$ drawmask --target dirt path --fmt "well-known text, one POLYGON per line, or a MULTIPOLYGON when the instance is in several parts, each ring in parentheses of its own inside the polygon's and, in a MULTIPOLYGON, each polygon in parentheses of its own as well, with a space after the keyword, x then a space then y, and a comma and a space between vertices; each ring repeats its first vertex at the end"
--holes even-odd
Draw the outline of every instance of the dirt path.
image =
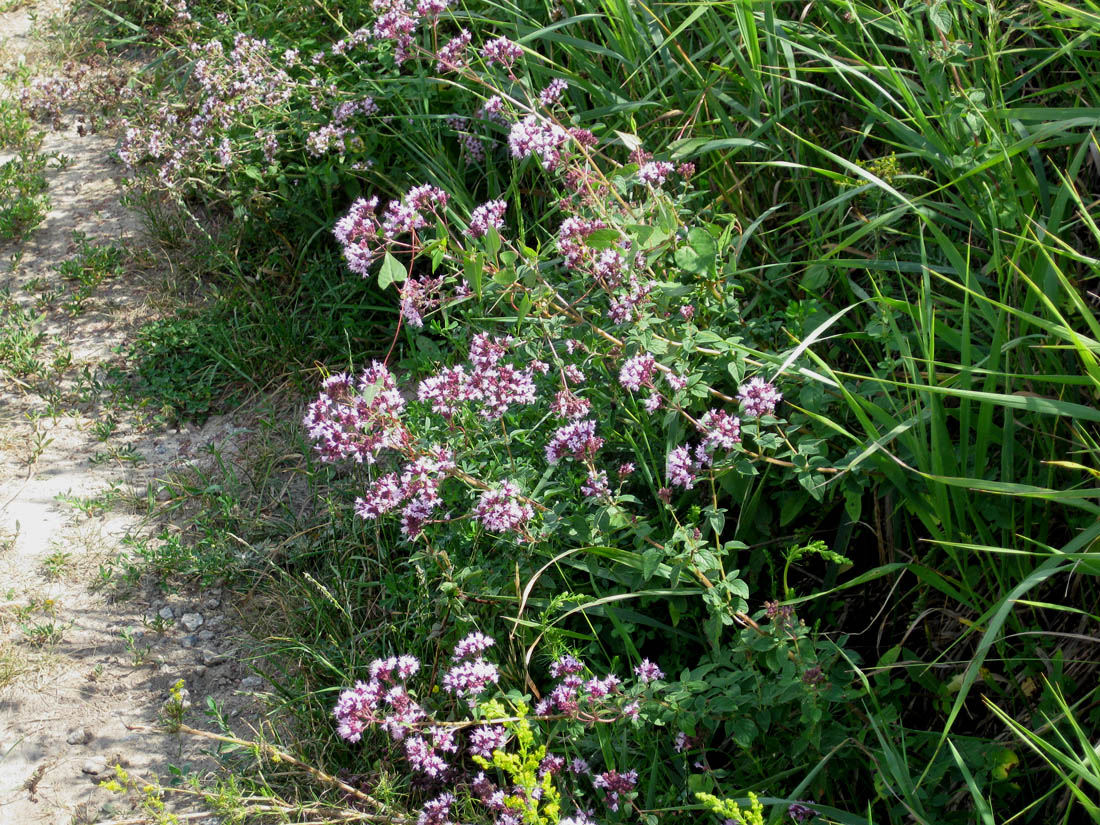
MULTIPOLYGON (((150 314, 157 281, 137 216, 120 205, 119 166, 110 159, 116 140, 108 134, 91 134, 75 113, 66 113, 60 130, 48 132, 37 152, 47 156, 66 155, 68 163, 49 162, 46 172, 51 207, 44 221, 22 243, 0 243, 0 824, 104 822, 133 816, 139 800, 98 787, 119 763, 137 776, 167 775, 171 764, 198 771, 206 765, 194 744, 137 729, 156 724, 179 679, 197 710, 211 697, 230 715, 253 706, 248 693, 259 685, 237 658, 231 612, 220 590, 171 593, 139 580, 120 597, 117 574, 137 543, 157 541, 135 507, 120 509, 117 501, 156 493, 157 480, 203 455, 209 445, 229 445, 238 431, 224 420, 212 420, 204 428, 159 429, 146 417, 106 409, 95 391, 95 376, 150 314), (87 248, 123 249, 124 270, 89 289, 75 311, 71 304, 74 286, 56 266, 87 248), (40 366, 18 375, 9 362, 22 353, 40 366), (145 274, 134 268, 134 261, 146 261, 145 274), (83 248, 73 232, 86 235, 83 248)), ((22 54, 33 73, 48 74, 47 21, 63 9, 52 0, 0 15, 0 69, 17 65, 22 54)), ((0 148, 0 165, 13 157, 0 148)))

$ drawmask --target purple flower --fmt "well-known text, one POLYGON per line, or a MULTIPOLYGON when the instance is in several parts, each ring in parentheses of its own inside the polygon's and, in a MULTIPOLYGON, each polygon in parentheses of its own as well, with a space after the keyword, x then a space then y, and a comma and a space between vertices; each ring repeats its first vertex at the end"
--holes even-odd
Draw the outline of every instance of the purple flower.
POLYGON ((503 227, 503 219, 507 206, 506 200, 493 200, 478 206, 472 213, 467 233, 470 237, 477 238, 483 237, 488 231, 490 226, 499 230, 503 227))
POLYGON ((550 666, 549 671, 552 678, 559 678, 565 675, 579 673, 584 670, 584 663, 571 654, 567 654, 553 662, 550 666))
POLYGON ((598 679, 594 678, 590 679, 584 684, 584 688, 592 699, 601 699, 618 691, 621 684, 621 680, 613 674, 609 674, 603 679, 598 679))
POLYGON ((456 799, 452 793, 444 793, 438 797, 426 803, 418 816, 417 825, 450 825, 448 818, 451 807, 456 799))
POLYGON ((585 481, 582 485, 582 493, 588 497, 599 500, 603 500, 610 497, 610 491, 607 481, 607 472, 602 470, 596 471, 590 470, 585 481))
POLYGON ((632 391, 638 391, 643 384, 649 383, 656 369, 656 362, 653 356, 648 353, 630 358, 623 365, 620 370, 619 381, 622 386, 632 391))
POLYGON ((590 413, 591 405, 590 400, 578 396, 568 389, 564 389, 556 393, 551 408, 559 418, 568 419, 582 418, 590 413))
POLYGON ((605 791, 604 801, 612 811, 618 811, 620 803, 620 794, 627 794, 634 790, 637 780, 637 771, 633 770, 623 773, 611 769, 593 777, 593 786, 605 791))
POLYGON ((713 409, 707 411, 699 422, 699 428, 704 434, 702 442, 703 448, 709 450, 720 446, 728 451, 741 441, 740 424, 740 419, 727 413, 723 410, 713 409))
POLYGON ((446 690, 460 697, 473 697, 479 695, 491 684, 497 683, 499 679, 499 673, 496 666, 479 658, 468 661, 464 661, 456 665, 444 675, 443 686, 446 690))
POLYGON ((756 417, 774 414, 776 406, 782 397, 773 384, 757 377, 739 388, 737 397, 741 401, 743 411, 747 416, 756 417))
POLYGON ((418 400, 430 402, 433 411, 449 419, 457 413, 462 402, 469 400, 469 377, 462 365, 450 368, 445 368, 438 374, 421 380, 418 390, 418 400))
POLYGON ((818 815, 817 811, 809 807, 806 803, 800 802, 795 802, 790 805, 788 809, 789 816, 796 822, 801 823, 812 819, 818 815))
POLYGON ((519 489, 511 482, 502 482, 498 489, 485 491, 481 495, 473 512, 474 518, 481 522, 488 530, 500 533, 519 531, 534 514, 531 505, 521 503, 519 489))
POLYGON ((503 748, 509 736, 505 728, 500 725, 481 725, 474 729, 469 738, 469 748, 472 753, 487 759, 491 758, 493 751, 503 748))
POLYGON ((382 694, 382 689, 379 681, 373 680, 369 683, 357 682, 354 688, 341 692, 333 712, 338 724, 337 732, 340 737, 351 742, 357 742, 368 725, 379 720, 376 713, 382 694))
POLYGON ((487 66, 498 63, 505 68, 510 69, 523 54, 522 47, 503 37, 499 37, 487 43, 482 49, 481 54, 487 66))
POLYGON ((685 388, 687 384, 687 379, 669 372, 664 375, 666 381, 675 393, 685 388))
POLYGON ((687 446, 682 445, 673 449, 668 455, 666 463, 666 476, 670 484, 689 489, 693 488, 699 468, 692 456, 691 452, 687 446))
POLYGON ((641 663, 633 670, 639 681, 643 683, 649 683, 664 678, 665 675, 656 664, 647 659, 643 659, 641 663))
POLYGON ((565 765, 565 758, 555 755, 546 755, 540 763, 538 774, 540 778, 548 774, 555 775, 561 772, 565 765))
POLYGON ((658 187, 664 184, 674 168, 672 164, 667 162, 655 162, 651 161, 641 165, 638 174, 638 179, 641 183, 652 186, 658 187))
POLYGON ((538 98, 541 105, 548 108, 557 102, 568 87, 567 82, 560 78, 556 78, 549 83, 540 93, 538 98))
POLYGON ((405 739, 405 752, 406 758, 414 770, 424 773, 433 778, 440 778, 446 775, 449 769, 449 765, 422 736, 413 736, 405 739))
POLYGON ((555 123, 541 120, 535 115, 529 115, 513 125, 508 136, 509 147, 513 157, 522 158, 535 155, 539 157, 544 167, 553 171, 560 163, 563 156, 563 148, 570 138, 569 133, 555 123))
POLYGON ((438 50, 437 57, 437 71, 441 73, 458 70, 464 68, 466 64, 464 53, 471 41, 471 33, 464 28, 461 32, 438 50))
POLYGON ((579 460, 593 457, 603 444, 603 439, 595 435, 596 423, 591 420, 580 420, 566 425, 555 431, 545 449, 545 453, 548 463, 555 464, 562 458, 567 456, 579 460))
POLYGON ((474 631, 456 644, 452 655, 453 661, 459 661, 463 659, 473 657, 483 652, 495 644, 495 640, 482 633, 474 631))

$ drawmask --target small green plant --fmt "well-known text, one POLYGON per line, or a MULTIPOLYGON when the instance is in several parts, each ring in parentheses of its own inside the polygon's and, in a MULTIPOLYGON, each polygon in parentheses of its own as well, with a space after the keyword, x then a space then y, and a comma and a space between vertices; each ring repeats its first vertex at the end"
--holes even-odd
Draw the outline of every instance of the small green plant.
POLYGON ((143 618, 143 625, 159 635, 162 635, 170 629, 173 625, 173 620, 164 617, 158 613, 148 617, 143 618))
POLYGON ((178 732, 187 713, 191 707, 190 695, 183 679, 179 679, 170 689, 169 696, 161 707, 160 721, 167 732, 178 732))
POLYGON ((45 317, 41 314, 35 315, 12 298, 10 292, 5 290, 0 293, 0 373, 15 379, 27 378, 39 374, 43 369, 43 362, 39 359, 46 340, 46 335, 39 329, 45 317))
POLYGON ((764 808, 754 792, 748 792, 748 810, 743 809, 737 801, 732 799, 720 798, 710 794, 699 792, 695 797, 715 815, 724 821, 730 821, 747 825, 765 825, 764 808))
POLYGON ((0 165, 0 241, 21 240, 45 218, 49 208, 49 199, 44 193, 47 188, 45 170, 51 157, 24 150, 16 157, 0 165))
POLYGON ((42 566, 44 575, 49 579, 54 580, 58 580, 64 577, 70 569, 73 561, 72 553, 63 550, 59 548, 49 554, 43 559, 42 566))
MULTIPOLYGON (((11 148, 15 149, 33 147, 40 135, 36 136, 34 132, 34 124, 16 100, 8 98, 0 98, 0 148, 7 149, 11 148)), ((0 0, 0 13, 10 11, 22 5, 23 0, 0 0)))
POLYGON ((107 415, 106 417, 96 420, 93 425, 93 431, 97 440, 105 442, 114 434, 117 428, 118 424, 117 420, 111 415, 107 415))
POLYGON ((146 459, 132 443, 120 446, 109 445, 105 451, 97 451, 89 460, 94 466, 110 462, 128 463, 133 464, 143 463, 146 459))
POLYGON ((27 462, 29 466, 34 466, 48 447, 54 440, 41 425, 42 419, 36 416, 32 418, 32 422, 33 428, 30 443, 30 452, 27 462))
POLYGON ((130 657, 132 667, 140 667, 147 662, 151 651, 151 646, 146 644, 139 646, 134 628, 130 627, 126 627, 121 632, 122 639, 126 644, 130 657))
POLYGON ((69 505, 89 518, 102 515, 116 505, 125 495, 121 482, 112 482, 107 489, 95 495, 83 497, 66 494, 59 494, 55 500, 69 505))
POLYGON ((26 623, 22 624, 20 628, 28 643, 36 647, 51 647, 60 644, 64 637, 65 632, 72 626, 72 622, 65 623, 57 622, 40 622, 26 623))
POLYGON ((64 304, 64 310, 73 316, 82 312, 87 301, 106 279, 117 276, 122 273, 124 252, 122 248, 113 244, 102 245, 93 243, 82 233, 74 231, 74 242, 78 248, 76 254, 52 267, 63 279, 73 284, 72 291, 64 304))

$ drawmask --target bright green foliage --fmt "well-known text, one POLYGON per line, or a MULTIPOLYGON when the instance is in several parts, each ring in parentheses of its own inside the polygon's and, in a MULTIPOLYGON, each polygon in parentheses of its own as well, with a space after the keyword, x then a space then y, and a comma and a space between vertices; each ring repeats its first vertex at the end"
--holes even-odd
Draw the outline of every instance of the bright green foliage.
POLYGON ((506 801, 520 812, 525 825, 556 825, 560 817, 560 794, 555 786, 553 775, 547 771, 540 777, 539 772, 540 764, 547 754, 545 744, 536 744, 534 731, 528 718, 529 708, 524 702, 517 703, 512 714, 506 714, 505 710, 497 701, 480 706, 487 722, 504 719, 504 726, 515 738, 516 748, 514 752, 499 750, 493 751, 491 761, 476 755, 471 758, 485 769, 492 767, 502 772, 509 784, 525 790, 527 797, 524 801, 510 798, 506 801))
POLYGON ((745 825, 765 825, 764 809, 756 794, 748 792, 749 810, 743 810, 738 802, 732 799, 721 799, 708 793, 697 793, 696 798, 708 808, 711 812, 724 820, 730 819, 745 825))

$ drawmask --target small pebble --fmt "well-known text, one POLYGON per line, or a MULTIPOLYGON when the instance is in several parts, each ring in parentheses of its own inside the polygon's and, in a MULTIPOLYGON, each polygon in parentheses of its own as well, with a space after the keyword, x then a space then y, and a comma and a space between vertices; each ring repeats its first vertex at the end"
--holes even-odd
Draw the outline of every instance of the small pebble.
POLYGON ((85 761, 81 769, 83 773, 95 776, 105 772, 107 768, 106 760, 102 757, 95 757, 85 761))
POLYGON ((91 741, 93 737, 92 732, 88 727, 72 729, 68 734, 66 740, 69 745, 84 745, 91 741))
POLYGON ((163 619, 168 620, 172 620, 174 617, 174 613, 173 609, 169 606, 164 606, 158 611, 158 615, 163 619))
POLYGON ((181 619, 181 621, 188 631, 194 631, 204 624, 204 619, 202 615, 197 613, 184 613, 181 619))

